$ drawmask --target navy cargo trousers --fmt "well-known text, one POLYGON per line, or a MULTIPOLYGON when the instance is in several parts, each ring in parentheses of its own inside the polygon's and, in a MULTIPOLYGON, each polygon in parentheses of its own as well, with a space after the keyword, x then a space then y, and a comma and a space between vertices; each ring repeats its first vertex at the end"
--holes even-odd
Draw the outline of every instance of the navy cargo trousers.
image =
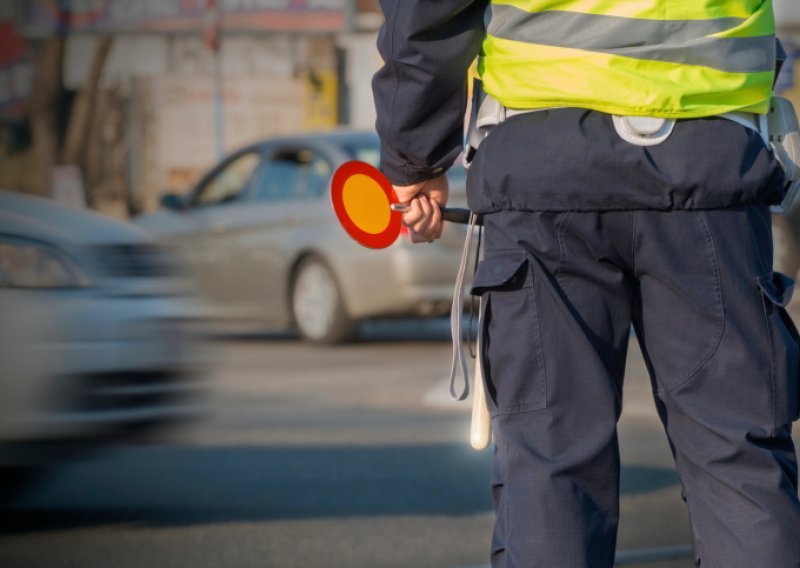
MULTIPOLYGON (((477 161, 471 174, 470 205, 484 214, 486 251, 474 279, 473 293, 483 296, 483 365, 496 449, 492 486, 497 518, 491 547, 493 567, 604 568, 613 566, 618 519, 620 462, 616 425, 621 412, 623 379, 631 326, 635 329, 651 378, 656 407, 670 443, 688 508, 695 550, 703 568, 787 568, 800 566, 800 507, 797 496, 797 465, 790 424, 798 418, 800 361, 797 330, 785 310, 794 281, 773 271, 769 207, 755 199, 723 207, 697 208, 538 211, 513 206, 531 187, 515 187, 513 179, 499 190, 481 177, 487 169, 477 161), (488 199, 506 206, 487 207, 488 199)), ((515 140, 514 136, 490 134, 483 159, 515 140)))

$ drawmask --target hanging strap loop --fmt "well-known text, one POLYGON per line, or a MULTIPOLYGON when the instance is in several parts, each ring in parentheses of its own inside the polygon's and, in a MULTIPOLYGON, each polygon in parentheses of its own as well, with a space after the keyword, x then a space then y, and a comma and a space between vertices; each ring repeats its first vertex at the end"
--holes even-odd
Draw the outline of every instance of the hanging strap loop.
POLYGON ((453 351, 452 356, 450 379, 450 395, 454 400, 463 401, 469 394, 469 374, 467 360, 464 350, 462 337, 466 274, 468 269, 469 261, 477 218, 476 214, 471 214, 461 258, 451 309, 451 330, 453 351), (463 381, 460 391, 456 391, 456 380, 459 370, 463 381))

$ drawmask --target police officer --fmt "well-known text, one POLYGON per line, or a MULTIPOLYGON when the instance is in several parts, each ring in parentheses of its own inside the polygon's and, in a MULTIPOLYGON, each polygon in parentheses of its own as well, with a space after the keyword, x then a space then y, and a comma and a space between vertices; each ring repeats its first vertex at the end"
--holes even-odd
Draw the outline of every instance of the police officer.
POLYGON ((483 88, 503 112, 474 155, 468 182, 469 207, 485 219, 485 253, 474 279, 474 293, 483 295, 483 367, 496 447, 492 487, 497 516, 492 543, 492 566, 611 567, 614 562, 620 465, 616 427, 622 404, 622 384, 630 327, 634 327, 651 376, 655 402, 673 452, 689 513, 697 561, 710 568, 800 567, 800 505, 797 498, 797 463, 790 433, 798 412, 798 337, 785 309, 793 282, 772 270, 769 205, 781 200, 785 176, 757 127, 768 109, 775 72, 774 19, 770 0, 642 0, 638 2, 575 0, 381 0, 386 21, 378 40, 385 64, 373 80, 382 167, 402 201, 412 204, 404 219, 417 242, 437 239, 443 226, 437 209, 448 201, 445 172, 462 148, 468 68, 477 55, 483 88))

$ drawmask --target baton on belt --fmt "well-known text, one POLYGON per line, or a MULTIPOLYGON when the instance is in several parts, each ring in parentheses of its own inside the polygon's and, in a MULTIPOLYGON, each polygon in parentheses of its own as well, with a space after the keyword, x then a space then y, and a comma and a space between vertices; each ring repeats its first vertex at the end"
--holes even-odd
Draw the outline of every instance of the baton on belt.
MULTIPOLYGON (((332 181, 331 196, 334 210, 345 231, 357 242, 366 247, 378 249, 390 246, 399 236, 402 224, 402 214, 410 206, 399 203, 391 182, 376 168, 361 161, 351 161, 340 166, 334 174, 332 181)), ((469 225, 461 261, 451 313, 451 331, 453 338, 453 356, 450 381, 450 395, 457 400, 464 400, 469 392, 469 375, 461 337, 461 324, 464 302, 464 284, 471 246, 474 227, 482 224, 482 220, 468 209, 442 208, 442 219, 449 222, 469 225), (463 386, 459 394, 455 389, 455 378, 459 369, 462 375, 463 386)), ((474 380, 470 442, 474 449, 484 449, 489 445, 491 438, 490 418, 486 403, 481 364, 481 322, 479 317, 478 344, 474 380)))

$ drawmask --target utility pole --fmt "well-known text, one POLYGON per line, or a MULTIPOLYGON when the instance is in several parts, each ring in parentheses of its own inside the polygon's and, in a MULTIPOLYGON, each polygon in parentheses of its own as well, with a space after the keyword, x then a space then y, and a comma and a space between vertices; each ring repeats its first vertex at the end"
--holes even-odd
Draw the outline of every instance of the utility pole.
POLYGON ((204 37, 206 43, 213 52, 214 66, 214 92, 213 96, 215 149, 218 160, 222 159, 225 153, 224 138, 225 119, 224 112, 224 84, 221 48, 221 17, 219 5, 216 0, 207 0, 207 19, 204 37))

